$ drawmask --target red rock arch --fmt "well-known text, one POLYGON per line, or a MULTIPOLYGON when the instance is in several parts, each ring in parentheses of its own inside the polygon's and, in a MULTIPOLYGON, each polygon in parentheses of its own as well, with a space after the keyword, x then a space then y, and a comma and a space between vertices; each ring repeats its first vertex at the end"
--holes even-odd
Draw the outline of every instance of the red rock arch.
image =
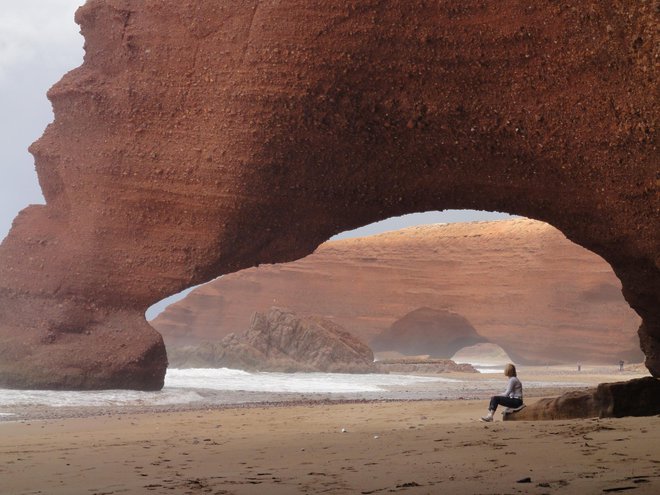
POLYGON ((334 233, 388 217, 418 211, 460 208, 505 211, 545 221, 608 261, 622 281, 625 298, 643 319, 639 338, 651 373, 660 377, 660 300, 657 144, 657 110, 653 99, 654 13, 651 4, 629 0, 613 6, 592 0, 571 6, 551 1, 530 2, 396 1, 175 1, 90 0, 75 16, 87 41, 85 61, 49 91, 56 119, 31 149, 47 204, 22 211, 0 249, 0 385, 18 387, 155 389, 161 387, 167 360, 160 336, 144 321, 144 309, 165 296, 242 267, 301 258, 334 233))

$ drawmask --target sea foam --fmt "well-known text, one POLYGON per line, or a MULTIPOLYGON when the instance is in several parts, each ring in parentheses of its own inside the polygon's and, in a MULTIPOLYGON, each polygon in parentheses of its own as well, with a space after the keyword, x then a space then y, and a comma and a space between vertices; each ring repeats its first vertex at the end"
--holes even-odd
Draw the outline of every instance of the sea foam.
POLYGON ((324 394, 342 393, 377 392, 386 390, 391 387, 443 381, 448 382, 455 382, 456 380, 438 377, 432 377, 390 374, 352 374, 330 373, 288 373, 260 372, 250 373, 245 371, 222 368, 223 369, 179 369, 169 370, 166 376, 165 383, 165 388, 186 388, 237 391, 295 393, 307 394, 320 393, 324 394))
POLYGON ((393 388, 432 382, 457 382, 448 378, 389 374, 292 373, 272 373, 266 372, 252 373, 239 370, 222 368, 218 369, 168 369, 165 379, 165 386, 161 391, 147 392, 120 390, 86 391, 60 391, 0 389, 0 407, 17 406, 79 407, 146 406, 158 406, 193 403, 209 399, 208 391, 283 393, 306 394, 342 394, 380 392, 393 388))

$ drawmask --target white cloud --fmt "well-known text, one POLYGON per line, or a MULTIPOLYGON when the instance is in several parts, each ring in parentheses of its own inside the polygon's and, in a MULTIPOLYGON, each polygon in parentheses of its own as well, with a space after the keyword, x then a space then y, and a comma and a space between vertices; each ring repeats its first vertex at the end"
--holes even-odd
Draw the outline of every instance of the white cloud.
POLYGON ((84 0, 23 0, 16 2, 3 2, 2 11, 0 15, 0 83, 11 76, 12 71, 19 66, 28 65, 38 59, 40 63, 52 65, 60 64, 65 60, 70 60, 72 50, 78 50, 81 54, 82 38, 78 33, 79 29, 73 20, 75 11, 84 0))

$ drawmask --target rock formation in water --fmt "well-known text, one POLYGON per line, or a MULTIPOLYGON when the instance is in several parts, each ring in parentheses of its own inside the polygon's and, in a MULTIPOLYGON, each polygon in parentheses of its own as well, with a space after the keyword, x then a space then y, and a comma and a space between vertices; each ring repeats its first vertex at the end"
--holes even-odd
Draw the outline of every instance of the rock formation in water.
MULTIPOLYGON (((327 242, 306 258, 288 264, 264 265, 225 276, 196 289, 184 299, 172 305, 152 323, 170 345, 219 339, 241 327, 254 311, 263 311, 276 303, 302 314, 320 314, 333 319, 379 351, 381 347, 375 339, 405 315, 422 307, 443 308, 447 311, 431 314, 431 320, 447 318, 459 324, 466 337, 495 342, 504 348, 516 362, 540 363, 633 362, 643 360, 636 334, 639 318, 623 299, 619 282, 609 266, 598 256, 570 242, 558 231, 547 224, 527 219, 515 219, 506 221, 420 226, 363 238, 327 242)), ((417 334, 408 341, 399 340, 395 348, 414 354, 429 354, 434 345, 417 334)), ((452 357, 447 348, 444 357, 452 357)))
POLYGON ((370 344, 374 351, 396 351, 409 356, 427 355, 434 358, 450 358, 462 348, 488 341, 479 335, 472 325, 464 317, 446 310, 440 310, 424 307, 412 311, 396 321, 387 329, 374 337, 370 344))
POLYGON ((518 412, 504 416, 504 420, 510 421, 525 420, 550 420, 600 417, 651 416, 660 414, 660 380, 652 377, 646 377, 623 382, 599 384, 596 388, 583 391, 568 392, 557 398, 547 398, 541 399, 518 412))
POLYGON ((369 347, 335 323, 319 317, 299 317, 290 311, 272 307, 267 313, 255 313, 252 318, 250 328, 241 335, 231 334, 218 343, 208 343, 176 349, 171 360, 172 367, 224 367, 255 371, 367 373, 375 371, 373 353, 369 347))
POLYGON ((453 372, 470 373, 478 373, 478 370, 474 368, 471 364, 463 363, 459 364, 452 360, 448 359, 432 359, 410 358, 402 358, 398 359, 391 359, 379 360, 374 363, 377 372, 382 373, 409 373, 436 374, 453 372))
POLYGON ((75 15, 85 39, 85 61, 48 91, 56 119, 31 148, 46 204, 23 210, 0 248, 0 386, 67 388, 125 387, 154 390, 162 385, 167 362, 162 339, 144 320, 144 311, 152 304, 183 289, 247 267, 302 258, 335 233, 404 213, 454 208, 505 211, 549 222, 572 240, 604 257, 622 281, 624 297, 643 319, 639 334, 649 370, 660 376, 660 245, 657 149, 658 108, 656 99, 657 13, 653 2, 587 0, 573 4, 553 1, 467 2, 462 0, 369 2, 313 0, 261 1, 171 0, 89 0, 75 15))

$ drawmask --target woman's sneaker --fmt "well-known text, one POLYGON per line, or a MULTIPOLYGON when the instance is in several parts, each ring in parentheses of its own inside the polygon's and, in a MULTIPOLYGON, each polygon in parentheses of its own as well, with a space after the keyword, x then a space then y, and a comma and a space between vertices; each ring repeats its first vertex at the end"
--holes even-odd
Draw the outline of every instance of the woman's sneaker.
POLYGON ((491 416, 484 416, 480 418, 481 420, 482 421, 487 422, 491 422, 493 421, 493 417, 491 416))

